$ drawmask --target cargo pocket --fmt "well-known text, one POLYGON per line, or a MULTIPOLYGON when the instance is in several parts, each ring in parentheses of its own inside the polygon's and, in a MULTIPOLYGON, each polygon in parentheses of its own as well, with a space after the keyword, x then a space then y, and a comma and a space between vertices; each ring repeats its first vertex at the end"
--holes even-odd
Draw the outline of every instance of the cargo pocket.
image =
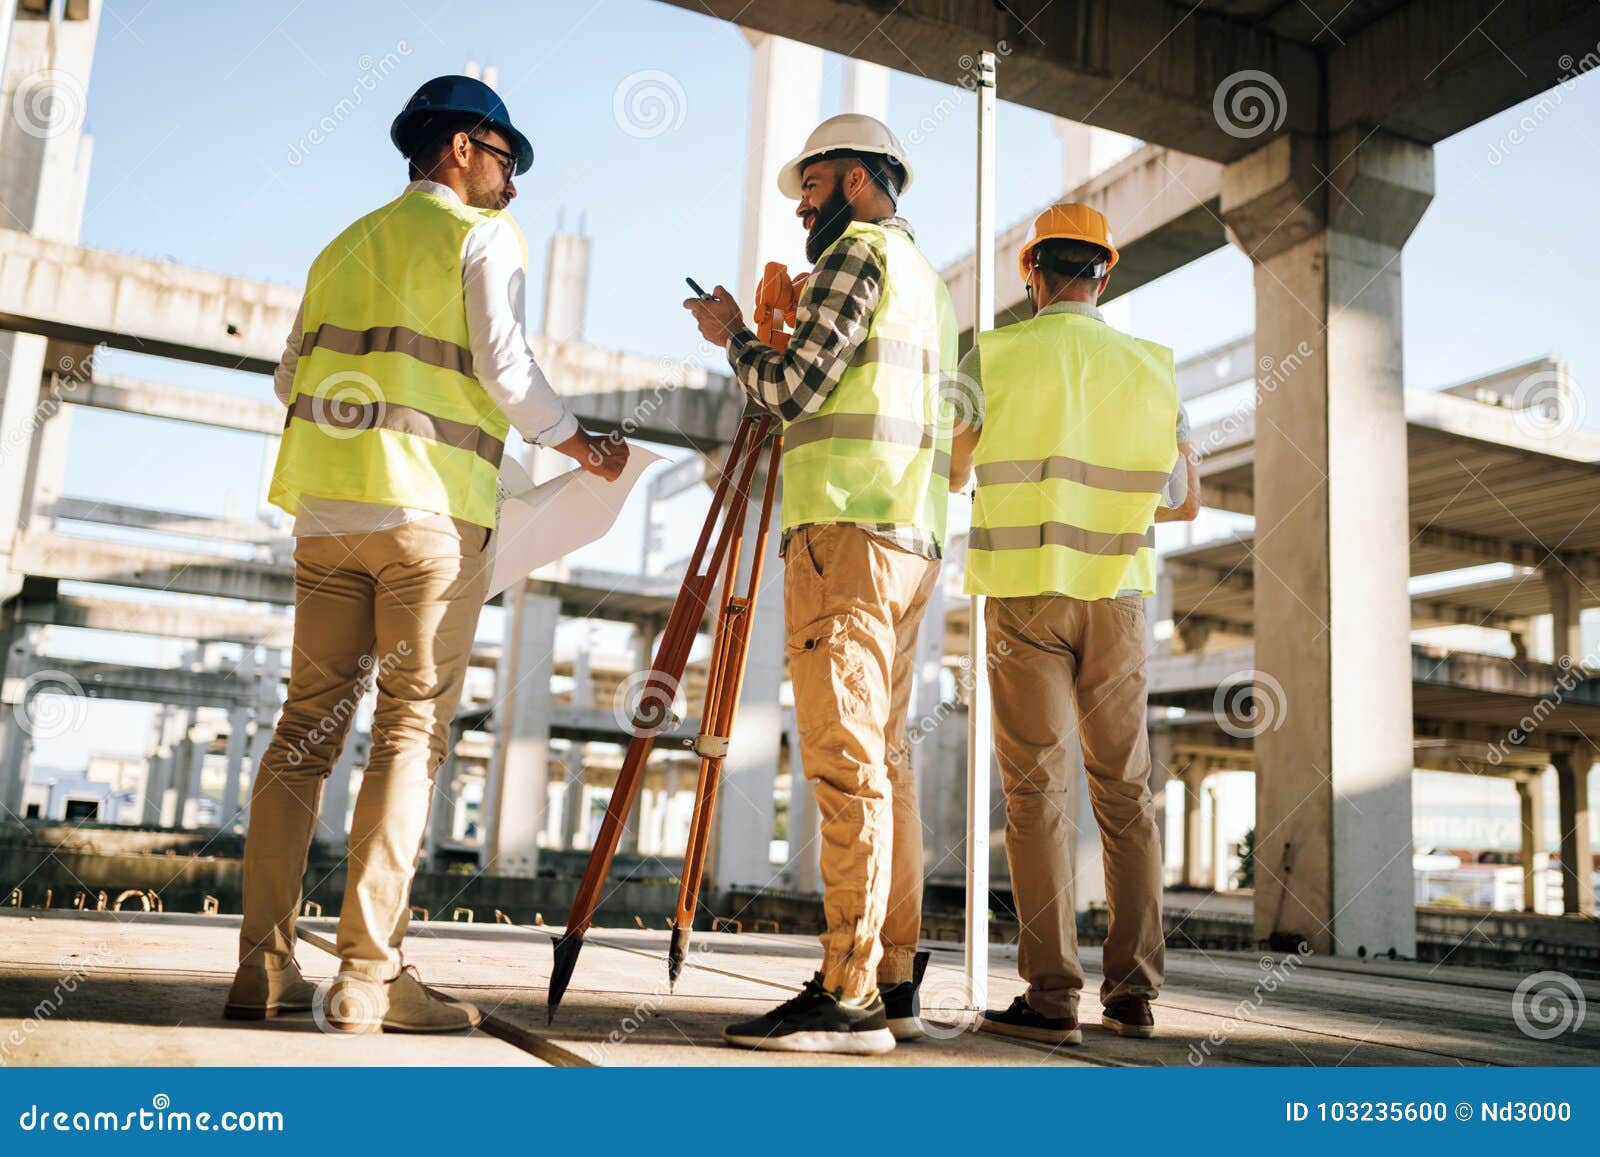
POLYGON ((847 724, 873 717, 873 705, 865 647, 853 636, 847 615, 837 614, 817 618, 791 633, 786 646, 794 695, 798 730, 807 744, 846 742, 850 728, 847 724))

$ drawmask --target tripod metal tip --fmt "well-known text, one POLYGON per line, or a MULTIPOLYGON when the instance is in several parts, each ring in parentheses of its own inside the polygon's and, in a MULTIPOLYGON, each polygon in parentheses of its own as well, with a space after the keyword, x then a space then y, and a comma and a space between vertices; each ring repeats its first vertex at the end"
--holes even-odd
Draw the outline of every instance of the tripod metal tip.
POLYGON ((668 957, 669 981, 669 990, 675 989, 676 982, 681 974, 686 959, 688 946, 692 930, 690 927, 673 926, 671 934, 668 957))
POLYGON ((554 962, 547 995, 548 1024, 553 1024, 554 1017, 572 977, 583 943, 582 936, 568 933, 560 937, 554 944, 554 962))

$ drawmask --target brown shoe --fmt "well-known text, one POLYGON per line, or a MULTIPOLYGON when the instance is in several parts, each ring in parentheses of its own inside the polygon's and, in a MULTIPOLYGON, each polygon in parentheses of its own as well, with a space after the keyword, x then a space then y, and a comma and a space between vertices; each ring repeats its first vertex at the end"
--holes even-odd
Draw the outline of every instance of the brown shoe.
POLYGON ((285 969, 271 969, 262 964, 240 965, 230 988, 223 1012, 226 1018, 244 1020, 263 1020, 285 1013, 311 1011, 315 1001, 315 986, 303 978, 292 960, 285 969))
POLYGON ((1128 996, 1116 998, 1106 1005, 1102 1014, 1102 1026, 1120 1036, 1129 1037, 1148 1038, 1154 1036, 1154 1020, 1148 998, 1128 996))
POLYGON ((353 973, 340 973, 327 992, 325 1001, 318 1010, 319 1018, 330 1030, 347 1033, 403 1032, 408 1033, 437 1033, 470 1030, 481 1022, 483 1016, 477 1007, 467 1002, 437 997, 427 991, 414 966, 406 966, 398 976, 387 982, 372 980, 353 973))
POLYGON ((1024 996, 1017 996, 1009 1007, 1003 1010, 985 1010, 979 1023, 979 1031, 1020 1039, 1055 1045, 1076 1045, 1082 1043, 1082 1033, 1077 1018, 1071 1015, 1064 1017, 1048 1017, 1033 1010, 1024 996))

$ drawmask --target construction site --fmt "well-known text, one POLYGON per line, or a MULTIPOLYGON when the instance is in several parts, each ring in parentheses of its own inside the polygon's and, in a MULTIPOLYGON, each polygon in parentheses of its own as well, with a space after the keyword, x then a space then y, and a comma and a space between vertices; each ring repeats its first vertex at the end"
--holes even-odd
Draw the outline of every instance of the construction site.
MULTIPOLYGON (((1435 197, 1435 145, 1509 109, 1581 86, 1600 57, 1600 9, 1588 0, 1203 0, 945 2, 670 0, 648 4, 707 36, 736 24, 750 72, 735 268, 720 280, 750 288, 768 260, 804 268, 804 236, 774 177, 826 108, 868 113, 909 132, 915 119, 888 97, 894 71, 968 91, 976 59, 994 53, 997 98, 1055 119, 1060 188, 942 269, 966 350, 991 298, 996 326, 1029 315, 1014 255, 1047 203, 1087 202, 1112 222, 1121 256, 1108 303, 1233 246, 1251 260, 1255 326, 1177 358, 1178 392, 1192 419, 1205 518, 1162 533, 1149 621, 1149 737, 1164 850, 1168 976, 1154 1040, 1096 1034, 1071 1051, 968 1032, 977 1013, 1022 992, 999 772, 968 767, 972 604, 961 591, 968 538, 954 526, 917 643, 910 730, 926 866, 923 1005, 932 1037, 882 1059, 892 1065, 1593 1065, 1600 1061, 1600 959, 1593 783, 1600 723, 1600 438, 1569 358, 1532 332, 1522 361, 1424 390, 1402 374, 1402 252, 1435 197), (1428 801, 1495 785, 1516 807, 1515 843, 1420 838, 1428 801), (1243 78, 1266 96, 1266 123, 1237 124, 1227 99, 1243 78)), ((622 767, 650 670, 746 403, 719 350, 692 360, 594 344, 591 323, 617 290, 590 277, 601 233, 528 231, 530 338, 539 366, 589 430, 620 433, 668 458, 644 476, 604 566, 562 562, 526 574, 486 609, 428 814, 404 952, 433 989, 475 1000, 486 1021, 461 1036, 339 1038, 311 1015, 249 1024, 220 1019, 240 940, 241 866, 254 775, 284 700, 294 635, 295 539, 265 491, 285 418, 270 381, 301 304, 301 288, 81 244, 95 106, 121 96, 90 82, 98 44, 117 27, 103 0, 1 0, 0 250, 0 1050, 7 1065, 740 1065, 794 1060, 722 1047, 720 1024, 768 1005, 812 975, 824 923, 817 800, 801 768, 788 666, 778 533, 770 534, 686 970, 670 990, 664 962, 702 763, 695 745, 710 661, 709 615, 642 779, 561 1017, 546 1022, 552 956, 622 767), (85 419, 132 442, 158 422, 263 466, 259 501, 222 517, 163 506, 130 475, 117 502, 73 493, 69 463, 85 419), (144 750, 92 735, 110 703, 143 705, 144 750), (216 367, 255 376, 254 396, 188 385, 216 367), (42 757, 64 735, 89 757, 65 768, 42 757)), ((325 785, 307 874, 298 959, 308 979, 332 976, 352 817, 372 737, 369 699, 325 785)), ((1101 841, 1086 789, 1077 791, 1070 856, 1085 969, 1095 975, 1108 922, 1101 841)), ((538 481, 566 468, 560 456, 515 439, 506 446, 538 481)), ((1160 314, 1140 306, 1135 331, 1163 341, 1160 314)), ((418 69, 483 73, 454 56, 418 69)))

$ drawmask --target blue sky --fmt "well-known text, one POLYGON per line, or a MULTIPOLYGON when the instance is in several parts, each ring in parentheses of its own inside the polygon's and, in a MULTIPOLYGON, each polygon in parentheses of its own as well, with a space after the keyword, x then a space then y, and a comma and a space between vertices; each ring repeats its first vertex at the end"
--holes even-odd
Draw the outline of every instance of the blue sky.
MULTIPOLYGON (((95 146, 81 239, 87 245, 297 286, 318 249, 346 223, 397 193, 405 167, 387 139, 388 121, 420 82, 474 60, 499 68, 499 87, 538 155, 513 209, 531 244, 529 317, 539 318, 545 243, 560 214, 594 238, 587 339, 597 345, 663 357, 689 356, 697 338, 680 305, 685 273, 707 283, 733 280, 739 238, 750 48, 737 29, 654 0, 221 4, 185 0, 107 0, 85 118, 95 146), (682 89, 681 123, 650 140, 625 133, 612 109, 619 83, 644 69, 665 73, 682 89), (334 127, 319 144, 310 135, 327 117, 334 127)), ((1593 323, 1600 222, 1592 208, 1600 161, 1600 80, 1578 80, 1514 147, 1506 136, 1529 109, 1514 109, 1442 143, 1436 151, 1437 195, 1404 254, 1406 384, 1431 389, 1549 352, 1567 357, 1590 399, 1588 425, 1600 418, 1592 386, 1600 371, 1600 328, 1593 323)), ((82 410, 75 414, 67 493, 215 514, 253 510, 261 465, 259 438, 82 410)), ((956 94, 960 105, 917 146, 917 183, 902 205, 930 258, 943 263, 969 248, 972 232, 972 105, 965 94, 912 75, 893 74, 889 120, 903 133, 956 94)), ((1226 249, 1132 295, 1136 329, 1186 356, 1248 332, 1254 323, 1250 265, 1240 253, 1226 249)), ((1016 221, 1060 193, 1060 150, 1045 115, 1001 102, 998 133, 999 221, 1016 221)), ((268 399, 267 378, 117 354, 106 366, 127 375, 268 399)), ((613 566, 635 565, 638 523, 618 527, 613 566)), ((825 62, 824 112, 838 105, 841 60, 825 62)))

